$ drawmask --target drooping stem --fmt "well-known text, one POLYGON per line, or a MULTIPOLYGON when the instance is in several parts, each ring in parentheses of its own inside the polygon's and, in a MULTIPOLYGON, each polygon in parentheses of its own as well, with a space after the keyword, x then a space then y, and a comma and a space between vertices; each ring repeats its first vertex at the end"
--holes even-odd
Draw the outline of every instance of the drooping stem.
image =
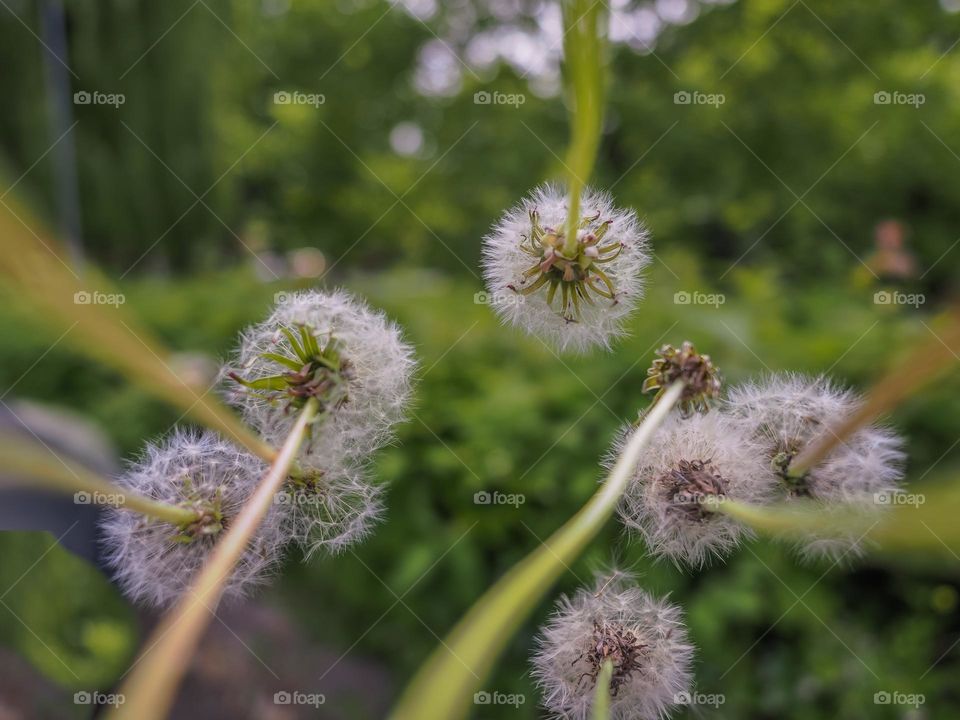
POLYGON ((602 40, 600 32, 601 4, 590 0, 567 0, 563 3, 564 55, 571 111, 571 141, 566 163, 568 178, 568 221, 562 254, 568 258, 576 258, 580 211, 580 196, 586 181, 591 176, 599 145, 602 128, 604 85, 604 68, 602 60, 602 40))
POLYGON ((406 689, 391 716, 395 720, 420 720, 429 716, 454 720, 467 714, 473 693, 481 684, 509 639, 544 595, 612 515, 632 476, 641 453, 683 394, 685 381, 678 380, 666 390, 629 437, 616 463, 603 484, 586 505, 541 545, 517 564, 478 600, 421 668, 406 689))
POLYGON ((608 659, 602 663, 596 682, 592 711, 592 720, 609 720, 610 693, 610 687, 613 671, 613 665, 612 660, 608 659))
POLYGON ((314 397, 307 402, 273 463, 255 491, 215 548, 210 558, 187 592, 154 631, 129 678, 120 689, 127 701, 110 714, 118 720, 159 720, 166 717, 178 685, 222 595, 225 583, 269 510, 276 493, 288 478, 290 468, 303 441, 309 424, 317 414, 319 406, 314 397))
POLYGON ((831 451, 851 437, 857 430, 893 409, 934 379, 947 368, 958 361, 957 353, 950 346, 960 345, 960 311, 954 310, 945 331, 919 347, 880 380, 868 394, 866 400, 853 412, 832 427, 828 427, 799 453, 790 464, 787 475, 792 478, 801 478, 812 468, 827 457, 831 451))
POLYGON ((0 439, 0 456, 4 461, 5 482, 33 489, 48 489, 74 495, 76 504, 102 504, 136 512, 179 526, 195 521, 197 517, 196 511, 153 499, 114 484, 80 464, 69 462, 36 443, 18 436, 3 435, 0 439))

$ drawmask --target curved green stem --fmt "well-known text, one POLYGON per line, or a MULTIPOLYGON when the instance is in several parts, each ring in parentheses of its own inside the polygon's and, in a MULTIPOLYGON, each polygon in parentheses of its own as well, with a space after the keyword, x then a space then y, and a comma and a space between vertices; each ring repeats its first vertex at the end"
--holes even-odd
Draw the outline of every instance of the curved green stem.
POLYGON ((208 561, 179 602, 164 618, 148 641, 130 676, 119 690, 126 698, 126 703, 113 710, 110 715, 115 720, 159 720, 167 716, 178 684, 189 666, 191 657, 222 595, 225 583, 269 510, 276 493, 287 479, 290 467, 304 439, 308 425, 318 412, 319 404, 315 398, 309 398, 276 458, 254 493, 243 507, 217 545, 208 561))
POLYGON ((197 516, 195 511, 153 499, 112 483, 83 466, 53 455, 49 450, 21 437, 0 436, 0 455, 3 459, 4 470, 11 473, 7 482, 33 489, 42 488, 72 494, 78 504, 102 504, 137 512, 179 526, 195 521, 197 516))
POLYGON ((641 452, 681 397, 684 385, 681 380, 670 386, 648 412, 629 438, 607 479, 586 505, 539 547, 511 569, 481 597, 428 659, 408 686, 391 716, 395 720, 420 720, 434 717, 452 720, 466 716, 473 693, 481 684, 509 639, 557 579, 593 538, 613 513, 632 476, 641 452))
POLYGON ((602 4, 588 0, 566 0, 563 5, 564 23, 564 53, 571 108, 571 142, 566 163, 568 175, 568 220, 563 250, 564 257, 573 258, 577 256, 577 237, 580 224, 580 197, 583 187, 593 170, 602 130, 604 84, 603 65, 601 56, 602 44, 599 18, 602 4))
POLYGON ((610 693, 610 686, 613 670, 613 665, 612 660, 608 659, 603 662, 596 682, 592 713, 592 720, 609 720, 610 693))

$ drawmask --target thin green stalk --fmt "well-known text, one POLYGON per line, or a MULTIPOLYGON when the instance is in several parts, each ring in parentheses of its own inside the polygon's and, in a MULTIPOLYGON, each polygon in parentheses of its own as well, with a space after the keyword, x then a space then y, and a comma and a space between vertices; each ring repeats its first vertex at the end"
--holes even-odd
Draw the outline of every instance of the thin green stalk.
POLYGON ((158 626, 148 641, 129 678, 119 689, 127 700, 109 715, 116 720, 160 720, 167 716, 180 681, 222 595, 225 583, 269 510, 276 493, 287 479, 290 467, 305 437, 308 425, 316 417, 319 407, 316 398, 309 398, 279 453, 253 495, 233 521, 229 529, 214 550, 209 560, 183 597, 158 626))
POLYGON ((593 706, 592 711, 592 720, 609 720, 610 693, 610 683, 612 678, 613 668, 612 660, 608 659, 603 662, 596 682, 593 706))
POLYGON ((12 199, 0 204, 0 236, 5 244, 0 256, 0 281, 17 293, 19 298, 33 305, 37 324, 55 324, 65 343, 81 353, 118 371, 150 393, 271 463, 277 451, 265 443, 228 408, 205 388, 188 384, 171 368, 170 353, 125 306, 126 299, 91 265, 85 266, 82 277, 70 268, 58 243, 24 208, 17 206, 18 213, 12 209, 12 199))
POLYGON ((789 476, 800 479, 812 468, 828 456, 832 450, 845 441, 859 429, 913 396, 920 390, 957 362, 957 356, 951 346, 960 345, 960 310, 954 309, 950 315, 948 325, 938 334, 915 349, 908 357, 893 368, 870 390, 864 403, 854 412, 833 426, 828 428, 802 451, 797 456, 790 464, 789 476))
POLYGON ((0 455, 3 459, 5 484, 18 485, 32 489, 48 489, 75 495, 75 501, 82 504, 104 504, 140 513, 178 526, 195 521, 197 516, 195 511, 152 499, 128 489, 116 485, 83 466, 52 455, 51 451, 21 437, 0 437, 0 455))
POLYGON ((684 383, 678 380, 666 390, 658 402, 653 405, 630 437, 607 479, 586 505, 540 546, 511 569, 481 597, 428 659, 405 690, 391 716, 395 720, 419 720, 436 717, 451 720, 466 717, 474 692, 489 674, 497 658, 510 638, 554 583, 582 551, 613 513, 634 471, 640 455, 682 395, 684 383))
POLYGON ((566 163, 568 174, 568 223, 563 251, 566 257, 575 257, 577 253, 577 237, 580 220, 580 196, 586 181, 591 176, 599 146, 602 129, 604 85, 601 26, 602 3, 591 0, 566 0, 563 5, 564 25, 564 55, 571 111, 571 141, 566 163))

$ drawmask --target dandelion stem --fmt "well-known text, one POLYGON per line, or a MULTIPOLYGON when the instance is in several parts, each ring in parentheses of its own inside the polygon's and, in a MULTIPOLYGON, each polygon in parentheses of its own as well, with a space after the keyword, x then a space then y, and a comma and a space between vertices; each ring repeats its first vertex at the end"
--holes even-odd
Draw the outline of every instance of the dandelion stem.
POLYGON ((579 511, 539 547, 517 564, 480 598, 428 659, 408 686, 390 717, 394 720, 419 720, 426 717, 461 718, 467 714, 472 694, 491 670, 496 659, 509 639, 556 580, 593 538, 613 513, 633 474, 640 455, 681 397, 685 383, 677 379, 664 393, 629 437, 616 463, 601 487, 579 511))
POLYGON ((110 714, 116 720, 159 720, 167 716, 178 684, 223 592, 224 585, 268 511, 276 493, 288 477, 289 470, 306 434, 307 426, 320 410, 316 398, 309 398, 273 463, 252 496, 232 522, 229 531, 225 533, 205 566, 180 601, 166 616, 151 636, 132 673, 121 689, 127 701, 110 714))
POLYGON ((592 713, 592 720, 609 720, 610 686, 613 672, 613 664, 611 660, 607 658, 603 663, 597 678, 596 682, 592 713))
POLYGON ((567 229, 562 254, 568 258, 576 258, 578 234, 580 223, 580 196, 586 179, 590 177, 594 166, 602 129, 604 82, 604 72, 601 54, 602 47, 599 18, 602 4, 587 0, 567 0, 563 3, 564 27, 564 53, 571 108, 571 141, 566 163, 569 196, 567 229))
POLYGON ((3 459, 5 471, 11 474, 4 477, 5 482, 22 485, 31 489, 41 488, 74 494, 77 504, 102 504, 137 512, 178 526, 196 521, 196 511, 156 500, 116 485, 83 466, 52 455, 50 451, 24 438, 3 436, 0 440, 0 455, 3 459))
POLYGON ((864 403, 838 423, 828 428, 802 450, 790 464, 787 475, 791 478, 801 478, 812 468, 827 457, 831 451, 851 437, 857 430, 873 421, 881 415, 892 410, 957 361, 957 356, 951 346, 960 344, 960 310, 954 310, 946 330, 920 346, 876 383, 868 394, 864 403))

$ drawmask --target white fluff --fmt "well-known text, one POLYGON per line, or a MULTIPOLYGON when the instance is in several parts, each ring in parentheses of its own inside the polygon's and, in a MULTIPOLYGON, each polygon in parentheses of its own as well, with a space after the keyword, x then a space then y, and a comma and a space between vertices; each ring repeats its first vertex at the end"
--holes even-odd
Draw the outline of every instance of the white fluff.
POLYGON ((666 717, 691 689, 691 665, 694 649, 687 641, 687 632, 680 607, 653 597, 634 585, 630 576, 620 573, 610 582, 611 574, 597 578, 595 588, 580 588, 572 599, 562 596, 555 614, 541 630, 532 662, 532 674, 543 693, 542 703, 553 717, 581 720, 590 719, 596 682, 583 674, 592 670, 587 654, 595 644, 595 623, 611 625, 632 632, 645 647, 639 659, 641 669, 631 673, 610 699, 610 718, 614 720, 659 720, 666 717))
POLYGON ((647 231, 632 210, 617 209, 608 194, 585 189, 581 197, 581 218, 600 213, 599 221, 610 220, 611 224, 602 244, 618 241, 623 247, 619 257, 602 267, 617 289, 616 301, 595 297, 595 305, 583 304, 581 318, 575 321, 564 318, 558 310, 546 302, 546 286, 525 297, 511 288, 522 289, 525 283, 523 273, 537 261, 519 247, 523 236, 529 236, 531 230, 530 209, 539 211, 542 226, 561 230, 567 227, 567 202, 561 187, 548 184, 539 187, 517 205, 505 213, 489 234, 484 238, 483 253, 484 274, 491 302, 501 319, 543 339, 561 351, 583 352, 597 345, 609 348, 612 339, 625 334, 624 322, 642 298, 644 287, 643 272, 651 260, 647 231))
POLYGON ((341 463, 334 462, 305 471, 317 474, 315 481, 308 483, 289 482, 276 498, 278 504, 284 506, 284 531, 287 536, 296 541, 308 556, 322 549, 335 554, 366 538, 383 514, 382 488, 371 483, 365 476, 363 468, 341 463))
MULTIPOLYGON (((305 325, 323 347, 332 335, 338 343, 343 356, 350 364, 352 376, 347 385, 347 401, 311 428, 312 432, 300 455, 321 465, 337 458, 363 459, 392 438, 392 426, 403 419, 411 396, 411 379, 415 364, 412 348, 405 342, 397 325, 346 291, 329 292, 305 291, 289 294, 275 308, 267 320, 249 328, 243 333, 235 363, 221 374, 233 372, 250 381, 288 370, 275 361, 263 358, 262 353, 290 354, 289 342, 280 332, 281 328, 293 330, 305 325)), ((282 445, 298 416, 282 399, 267 399, 226 378, 227 399, 239 408, 245 421, 261 434, 266 442, 276 447, 282 445)))
MULTIPOLYGON (((783 373, 732 389, 726 402, 727 409, 754 437, 767 444, 766 461, 770 462, 779 453, 799 453, 829 426, 837 423, 859 407, 862 400, 856 393, 839 387, 827 378, 783 373)), ((805 495, 834 509, 840 504, 849 504, 855 509, 881 508, 875 502, 876 495, 898 493, 903 473, 902 439, 888 428, 873 424, 860 429, 833 450, 827 458, 810 470, 804 482, 805 493, 799 493, 781 479, 780 494, 786 500, 805 495)), ((851 558, 863 553, 864 548, 858 537, 851 535, 847 537, 814 537, 798 546, 803 555, 812 557, 851 558)))
MULTIPOLYGON (((199 535, 187 543, 174 540, 180 531, 175 525, 123 509, 108 508, 101 528, 108 562, 115 572, 115 580, 130 599, 147 605, 166 606, 180 598, 208 558, 216 542, 223 536, 267 469, 265 463, 207 431, 178 430, 161 444, 147 444, 142 457, 117 479, 118 485, 156 500, 172 504, 219 501, 223 517, 223 530, 214 535, 199 535)), ((281 511, 272 507, 226 582, 225 596, 242 596, 253 586, 265 580, 279 559, 286 537, 281 527, 281 511)))
MULTIPOLYGON (((750 433, 715 410, 685 418, 675 413, 659 428, 646 451, 642 454, 631 480, 618 507, 618 514, 625 526, 641 535, 652 554, 668 558, 678 566, 702 567, 713 557, 723 557, 735 549, 743 538, 752 536, 750 529, 720 512, 698 512, 697 495, 688 486, 673 479, 684 463, 709 463, 708 468, 723 479, 723 495, 720 500, 728 499, 754 504, 768 503, 775 492, 776 478, 765 455, 765 446, 753 438, 750 433)), ((624 431, 614 445, 608 464, 613 465, 626 436, 624 431)))

